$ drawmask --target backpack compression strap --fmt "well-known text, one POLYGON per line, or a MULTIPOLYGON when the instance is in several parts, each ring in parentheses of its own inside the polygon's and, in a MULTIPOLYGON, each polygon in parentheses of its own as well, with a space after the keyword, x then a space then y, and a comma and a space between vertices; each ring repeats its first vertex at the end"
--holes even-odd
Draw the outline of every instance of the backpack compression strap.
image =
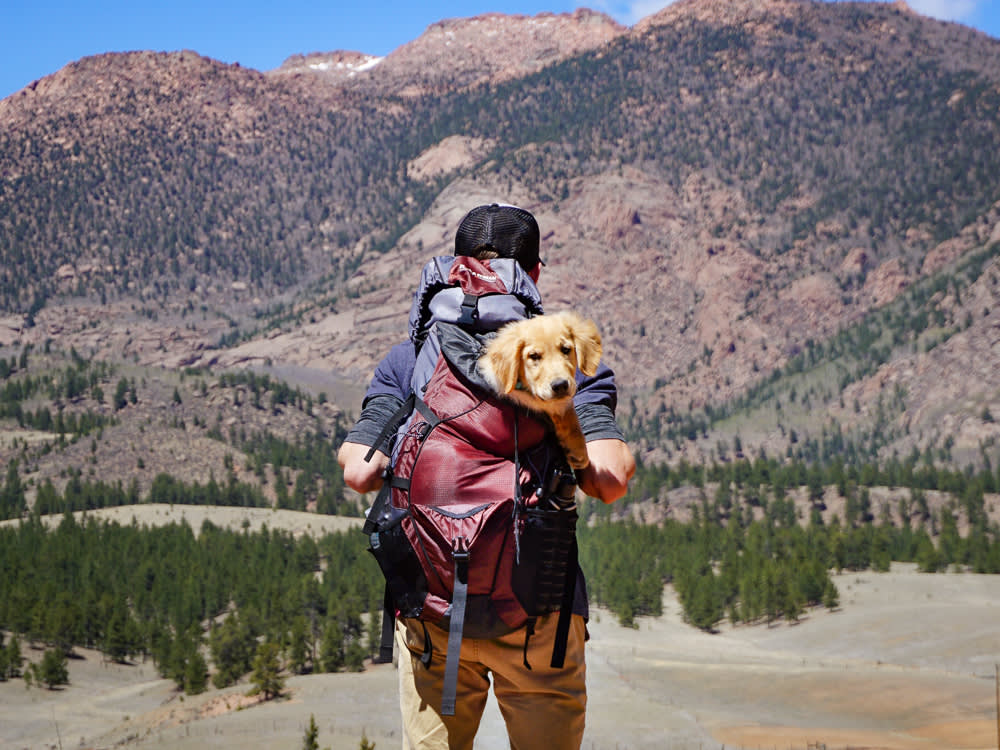
POLYGON ((446 649, 446 661, 443 682, 441 714, 445 716, 454 716, 457 696, 457 681, 467 596, 469 560, 469 550, 465 537, 459 537, 453 541, 453 556, 455 564, 454 587, 451 606, 448 643, 446 649))
POLYGON ((563 667, 567 648, 568 636, 571 619, 578 573, 578 550, 577 541, 574 535, 569 556, 567 563, 564 587, 552 656, 550 666, 557 669, 563 667))
POLYGON ((390 590, 386 584, 384 596, 382 624, 378 663, 388 663, 392 661, 393 651, 395 616, 395 610, 392 602, 390 590))

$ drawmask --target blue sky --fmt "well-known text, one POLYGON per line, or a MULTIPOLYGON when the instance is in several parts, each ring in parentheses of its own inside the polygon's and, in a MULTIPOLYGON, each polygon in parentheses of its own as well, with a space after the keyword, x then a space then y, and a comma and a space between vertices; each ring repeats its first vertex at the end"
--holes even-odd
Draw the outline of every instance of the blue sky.
MULTIPOLYGON (((342 49, 382 55, 419 36, 431 23, 446 18, 472 16, 491 11, 534 15, 543 11, 568 12, 582 5, 572 0, 429 0, 339 0, 284 2, 261 0, 174 0, 170 2, 128 0, 8 0, 0 10, 0 99, 82 57, 112 51, 190 49, 208 57, 261 70, 273 69, 292 54, 342 49)), ((1000 39, 1000 0, 910 0, 911 7, 924 14, 970 25, 1000 39)), ((607 13, 628 26, 670 3, 666 0, 596 0, 584 5, 607 13)))

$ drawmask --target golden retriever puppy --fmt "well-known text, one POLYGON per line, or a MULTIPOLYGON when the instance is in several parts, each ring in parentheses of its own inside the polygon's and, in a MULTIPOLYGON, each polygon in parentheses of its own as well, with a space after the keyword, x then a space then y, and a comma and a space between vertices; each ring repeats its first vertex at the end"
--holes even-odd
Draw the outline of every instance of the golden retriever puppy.
POLYGON ((595 324, 569 311, 510 323, 501 328, 497 336, 489 342, 479 361, 479 369, 495 392, 549 418, 573 469, 583 469, 589 464, 585 441, 573 404, 573 398, 576 392, 576 369, 588 375, 595 375, 602 353, 601 336, 595 324))

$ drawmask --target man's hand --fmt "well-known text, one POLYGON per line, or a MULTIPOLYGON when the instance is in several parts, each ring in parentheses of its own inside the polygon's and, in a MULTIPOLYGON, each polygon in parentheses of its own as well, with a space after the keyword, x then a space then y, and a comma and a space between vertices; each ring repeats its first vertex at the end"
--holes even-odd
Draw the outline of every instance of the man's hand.
POLYGON ((370 462, 364 460, 370 449, 369 446, 345 441, 338 452, 338 462, 343 471, 344 481, 347 486, 360 493, 378 491, 382 487, 384 470, 389 464, 389 457, 381 451, 375 450, 370 462))
POLYGON ((611 503, 622 497, 627 490, 629 481, 635 472, 636 466, 634 458, 625 442, 615 439, 592 440, 586 444, 590 463, 586 468, 577 472, 580 489, 589 496, 597 498, 606 503, 611 503))

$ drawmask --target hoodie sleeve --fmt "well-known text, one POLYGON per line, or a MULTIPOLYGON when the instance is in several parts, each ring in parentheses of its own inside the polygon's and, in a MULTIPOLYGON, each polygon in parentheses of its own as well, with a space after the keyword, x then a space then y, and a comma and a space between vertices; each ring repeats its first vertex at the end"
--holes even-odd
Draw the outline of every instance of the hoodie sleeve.
POLYGON ((363 406, 374 396, 391 395, 402 401, 406 399, 409 394, 411 380, 416 359, 415 347, 412 342, 408 341, 394 346, 376 368, 364 399, 363 406))
POLYGON ((415 359, 415 349, 412 343, 408 341, 393 347, 376 368, 362 404, 361 413, 346 437, 346 441, 376 447, 388 453, 387 445, 375 446, 383 429, 409 394, 410 385, 415 359))
POLYGON ((615 420, 615 411, 617 404, 617 392, 612 369, 602 364, 594 376, 577 375, 578 390, 573 402, 585 436, 588 441, 603 439, 616 439, 624 441, 624 436, 615 420))

